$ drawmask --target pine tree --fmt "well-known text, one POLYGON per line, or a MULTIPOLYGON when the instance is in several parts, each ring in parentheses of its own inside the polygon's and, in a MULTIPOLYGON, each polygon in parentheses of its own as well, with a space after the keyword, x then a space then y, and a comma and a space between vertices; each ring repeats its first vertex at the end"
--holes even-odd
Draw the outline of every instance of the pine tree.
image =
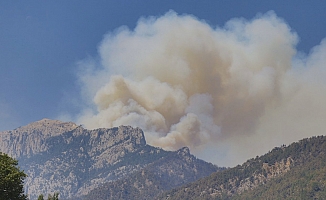
POLYGON ((42 193, 41 196, 40 194, 37 200, 44 200, 44 197, 42 193))
POLYGON ((18 161, 10 157, 6 154, 4 154, 0 152, 0 199, 7 200, 27 200, 27 196, 24 193, 23 182, 26 176, 24 172, 19 169, 18 165, 18 161))
POLYGON ((53 196, 50 194, 48 195, 48 199, 46 200, 59 200, 58 195, 59 197, 59 193, 54 193, 53 196))

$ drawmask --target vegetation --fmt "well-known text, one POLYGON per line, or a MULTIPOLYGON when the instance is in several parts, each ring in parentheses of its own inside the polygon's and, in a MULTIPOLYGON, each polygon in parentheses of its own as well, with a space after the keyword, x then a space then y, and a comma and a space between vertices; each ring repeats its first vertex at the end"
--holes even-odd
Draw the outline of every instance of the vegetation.
POLYGON ((315 157, 308 159, 307 156, 304 163, 300 165, 296 166, 290 171, 283 176, 276 178, 272 180, 266 184, 258 187, 253 190, 247 191, 241 194, 234 197, 234 199, 238 200, 249 199, 247 200, 274 199, 326 199, 326 157, 324 152, 315 157))
MULTIPOLYGON (((58 195, 59 197, 59 193, 54 193, 53 195, 49 194, 47 200, 59 200, 58 195)), ((42 194, 40 195, 39 196, 37 200, 44 200, 44 195, 42 194)))
POLYGON ((0 199, 7 200, 25 200, 28 198, 27 197, 24 193, 23 184, 24 178, 25 180, 26 174, 18 168, 18 161, 10 157, 6 154, 4 154, 0 152, 0 199))
POLYGON ((37 200, 44 200, 44 195, 42 194, 40 195, 39 196, 37 200))
POLYGON ((59 193, 54 193, 53 195, 49 194, 48 197, 48 199, 46 200, 59 200, 58 195, 59 197, 59 193))
POLYGON ((224 171, 215 173, 208 177, 184 186, 180 188, 174 189, 160 196, 160 199, 166 199, 168 196, 170 200, 177 199, 256 199, 326 199, 326 166, 326 139, 325 135, 302 140, 292 144, 287 147, 285 145, 275 148, 270 152, 260 157, 253 158, 242 164, 224 171))

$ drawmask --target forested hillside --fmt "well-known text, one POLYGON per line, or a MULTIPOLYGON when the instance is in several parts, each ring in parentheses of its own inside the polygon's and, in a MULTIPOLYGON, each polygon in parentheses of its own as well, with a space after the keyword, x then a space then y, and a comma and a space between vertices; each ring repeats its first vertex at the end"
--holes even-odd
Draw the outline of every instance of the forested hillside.
POLYGON ((159 197, 162 199, 252 199, 320 199, 325 199, 326 171, 326 158, 325 154, 326 148, 326 136, 318 136, 296 142, 288 146, 276 147, 270 152, 260 157, 253 158, 242 164, 224 171, 215 173, 208 177, 195 182, 173 190, 159 197))
POLYGON ((302 163, 299 162, 297 166, 295 166, 287 173, 283 176, 274 179, 264 185, 262 185, 252 190, 247 191, 235 197, 234 199, 239 200, 248 199, 246 200, 275 199, 326 199, 326 159, 325 152, 326 148, 325 143, 321 142, 326 138, 322 137, 321 141, 314 141, 315 139, 310 140, 310 142, 306 142, 309 140, 304 140, 302 144, 308 146, 307 151, 302 151, 305 158, 302 163))

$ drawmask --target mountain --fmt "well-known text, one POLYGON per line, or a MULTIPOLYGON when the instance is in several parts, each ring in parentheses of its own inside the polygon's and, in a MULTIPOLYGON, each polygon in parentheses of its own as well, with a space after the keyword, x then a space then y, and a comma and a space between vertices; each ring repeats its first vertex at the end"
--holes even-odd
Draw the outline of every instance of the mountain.
POLYGON ((325 155, 320 155, 314 159, 309 160, 307 163, 298 167, 295 167, 283 176, 281 176, 272 180, 266 184, 259 186, 253 190, 246 191, 239 195, 237 195, 232 199, 239 200, 245 200, 276 199, 322 199, 320 200, 326 199, 326 166, 325 155))
POLYGON ((168 200, 180 199, 246 199, 250 200, 255 199, 326 199, 326 136, 319 136, 301 140, 288 146, 277 147, 265 155, 251 159, 241 165, 219 172, 214 173, 209 176, 162 194, 156 199, 170 199, 168 200))
POLYGON ((60 193, 60 199, 74 199, 89 198, 94 192, 98 194, 109 186, 118 187, 122 180, 131 182, 135 185, 121 184, 125 187, 133 187, 140 194, 147 194, 152 197, 161 192, 201 178, 221 169, 211 164, 198 159, 191 155, 188 148, 184 148, 177 151, 168 151, 147 145, 142 129, 124 126, 108 129, 103 128, 94 130, 88 130, 71 122, 63 122, 56 120, 44 119, 10 131, 0 132, 0 151, 18 159, 20 166, 28 176, 25 182, 25 190, 31 199, 36 199, 39 194, 60 193), (157 186, 157 190, 152 189, 157 186))
POLYGON ((176 152, 160 159, 150 164, 143 169, 127 177, 114 182, 109 182, 94 190, 84 197, 84 200, 103 199, 111 200, 118 199, 126 199, 130 200, 135 199, 149 200, 152 199, 162 192, 167 191, 171 189, 196 180, 209 175, 214 171, 216 171, 216 167, 213 165, 208 165, 203 161, 198 159, 191 155, 188 148, 184 147, 176 152))

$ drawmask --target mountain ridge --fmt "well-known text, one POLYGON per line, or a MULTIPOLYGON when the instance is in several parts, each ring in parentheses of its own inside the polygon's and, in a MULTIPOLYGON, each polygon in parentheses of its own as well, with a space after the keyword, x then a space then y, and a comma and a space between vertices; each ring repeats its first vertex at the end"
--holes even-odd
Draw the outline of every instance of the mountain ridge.
POLYGON ((72 122, 62 122, 58 120, 53 120, 44 118, 44 119, 19 127, 13 130, 4 131, 0 132, 0 138, 1 136, 0 145, 0 151, 6 153, 11 156, 17 158, 21 156, 28 156, 28 155, 41 152, 46 151, 46 147, 42 145, 45 140, 50 137, 59 135, 65 132, 78 128, 76 124, 72 122), (20 143, 27 143, 32 145, 34 147, 18 146, 16 145, 20 143), (34 137, 29 137, 32 133, 34 137), (11 149, 13 151, 7 151, 11 149))
MULTIPOLYGON (((285 178, 290 176, 291 180, 295 180, 302 177, 294 175, 299 174, 306 174, 301 169, 307 169, 311 172, 307 179, 315 173, 322 173, 314 170, 321 168, 321 171, 326 171, 326 156, 326 136, 318 136, 304 139, 286 146, 276 147, 265 155, 250 159, 241 165, 219 172, 214 172, 209 176, 196 181, 174 189, 161 195, 156 199, 167 199, 171 200, 178 199, 276 199, 283 199, 287 198, 302 199, 301 192, 307 190, 306 186, 296 183, 295 195, 287 189, 291 187, 291 181, 285 178), (288 184, 281 189, 287 192, 281 193, 280 190, 281 180, 288 184), (264 187, 264 185, 270 185, 274 187, 273 192, 270 192, 268 187, 264 187), (284 194, 278 196, 278 193, 284 194)), ((310 185, 318 186, 319 190, 309 189, 310 195, 302 194, 306 199, 323 195, 326 197, 326 177, 318 179, 320 183, 314 183, 310 185), (316 194, 318 192, 321 194, 316 194)), ((306 180, 302 180, 304 183, 306 180)))
POLYGON ((60 192, 61 199, 74 198, 72 199, 80 198, 96 188, 108 182, 113 182, 128 176, 143 169, 152 163, 158 162, 161 158, 167 161, 177 158, 178 162, 185 166, 192 166, 203 165, 202 171, 198 172, 199 176, 192 175, 193 169, 189 168, 190 182, 205 175, 206 176, 219 169, 218 167, 203 161, 199 162, 195 159, 186 160, 191 156, 188 148, 183 148, 178 151, 166 151, 160 148, 149 146, 146 142, 143 131, 138 128, 134 128, 130 126, 121 126, 109 129, 103 128, 92 130, 88 130, 71 122, 63 122, 56 120, 44 119, 18 128, 11 131, 0 132, 0 151, 12 155, 19 160, 20 166, 28 175, 25 182, 25 188, 27 193, 33 199, 42 193, 47 194, 55 192, 60 192))
POLYGON ((192 182, 202 177, 205 177, 209 175, 214 171, 224 170, 224 168, 216 168, 213 164, 207 165, 201 160, 190 154, 189 148, 185 147, 176 151, 176 153, 163 157, 140 170, 135 172, 129 176, 113 182, 109 182, 93 190, 87 195, 82 198, 83 200, 104 199, 110 200, 121 199, 136 200, 140 199, 145 200, 149 200, 153 199, 163 192, 190 182, 192 182))

